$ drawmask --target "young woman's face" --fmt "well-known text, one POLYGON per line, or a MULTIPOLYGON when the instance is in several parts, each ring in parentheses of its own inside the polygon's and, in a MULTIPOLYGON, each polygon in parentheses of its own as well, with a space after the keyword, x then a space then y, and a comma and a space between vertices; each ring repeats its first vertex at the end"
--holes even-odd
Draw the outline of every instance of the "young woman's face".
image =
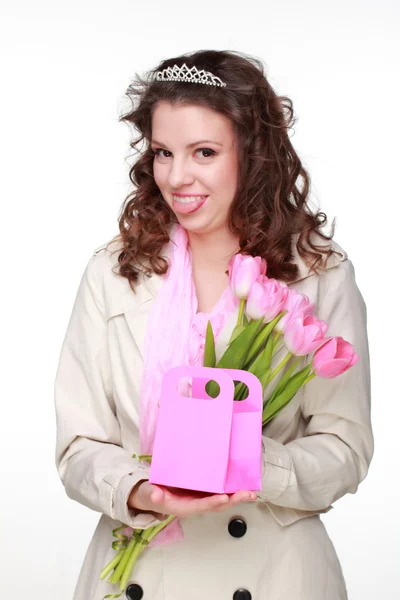
POLYGON ((153 166, 155 181, 161 192, 163 197, 175 214, 180 224, 188 230, 198 233, 210 233, 226 227, 228 211, 237 189, 237 175, 238 171, 236 137, 230 120, 216 111, 195 105, 183 106, 175 106, 166 102, 160 102, 155 109, 152 118, 152 132, 151 149, 155 153, 153 166), (173 195, 178 194, 181 200, 187 200, 183 203, 173 195), (192 196, 207 196, 196 200, 192 196))

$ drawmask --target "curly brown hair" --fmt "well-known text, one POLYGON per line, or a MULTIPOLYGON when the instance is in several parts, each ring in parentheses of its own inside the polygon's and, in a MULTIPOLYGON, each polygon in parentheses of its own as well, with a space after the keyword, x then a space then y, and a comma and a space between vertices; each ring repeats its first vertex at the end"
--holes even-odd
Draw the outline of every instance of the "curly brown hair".
POLYGON ((328 241, 332 239, 335 226, 333 221, 330 237, 320 230, 328 221, 324 212, 313 213, 307 202, 310 188, 310 178, 294 149, 288 134, 296 121, 291 100, 286 96, 278 96, 266 78, 263 64, 260 60, 236 51, 200 50, 164 60, 143 78, 137 74, 125 93, 131 101, 131 109, 119 119, 134 126, 141 134, 129 144, 141 155, 129 170, 129 178, 136 188, 125 198, 118 221, 122 250, 118 256, 119 274, 127 278, 133 291, 141 269, 147 273, 165 274, 170 264, 161 254, 164 245, 169 242, 170 225, 176 221, 176 216, 162 197, 153 175, 154 155, 150 147, 152 128, 152 115, 159 101, 166 101, 174 105, 196 105, 210 108, 231 119, 238 140, 239 164, 238 185, 228 216, 228 227, 238 237, 239 253, 266 258, 269 276, 291 283, 298 275, 298 267, 293 261, 292 244, 294 235, 298 234, 296 244, 298 253, 312 270, 318 272, 324 254, 328 257, 334 252, 328 244, 316 245, 309 238, 315 234, 328 241), (184 63, 211 72, 225 82, 227 87, 200 85, 176 81, 168 82, 155 80, 156 71, 184 63), (144 140, 144 151, 138 150, 138 145, 144 140))

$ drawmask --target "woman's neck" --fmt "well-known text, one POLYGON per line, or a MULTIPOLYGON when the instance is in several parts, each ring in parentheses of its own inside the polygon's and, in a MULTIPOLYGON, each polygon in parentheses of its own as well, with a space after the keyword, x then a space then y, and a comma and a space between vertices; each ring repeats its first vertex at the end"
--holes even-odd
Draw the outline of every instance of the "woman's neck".
POLYGON ((216 272, 221 271, 225 272, 228 268, 229 261, 233 255, 239 251, 239 238, 234 236, 230 231, 222 232, 219 230, 210 234, 200 234, 188 231, 189 246, 191 251, 193 264, 200 270, 208 270, 216 272))

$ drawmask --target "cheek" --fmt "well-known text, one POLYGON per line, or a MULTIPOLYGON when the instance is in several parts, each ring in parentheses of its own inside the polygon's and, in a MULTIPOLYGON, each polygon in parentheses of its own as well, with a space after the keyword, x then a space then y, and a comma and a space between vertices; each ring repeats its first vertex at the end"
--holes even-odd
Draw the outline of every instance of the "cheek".
POLYGON ((220 166, 216 175, 216 185, 222 193, 222 196, 229 202, 232 198, 235 193, 237 185, 237 165, 231 161, 227 161, 227 162, 220 166))
POLYGON ((171 165, 167 160, 162 161, 162 160, 155 158, 153 160, 153 174, 155 179, 161 182, 165 182, 167 180, 171 165))
POLYGON ((153 174, 155 182, 159 187, 162 185, 162 170, 160 170, 156 163, 153 163, 153 174))

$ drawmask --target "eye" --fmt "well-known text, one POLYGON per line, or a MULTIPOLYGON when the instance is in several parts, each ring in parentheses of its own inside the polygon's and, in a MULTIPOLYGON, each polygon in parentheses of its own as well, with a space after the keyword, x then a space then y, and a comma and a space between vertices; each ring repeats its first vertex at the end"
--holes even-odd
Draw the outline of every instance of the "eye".
MULTIPOLYGON (((217 154, 216 153, 216 152, 211 149, 207 148, 201 148, 196 151, 203 151, 207 153, 211 153, 211 157, 212 156, 217 154)), ((209 158, 210 156, 206 156, 205 158, 209 158)))
MULTIPOLYGON (((160 152, 168 152, 161 148, 155 148, 157 149, 153 150, 152 151, 153 156, 160 156, 160 152)), ((165 159, 165 156, 164 157, 165 159)))
MULTIPOLYGON (((154 157, 159 156, 165 158, 169 158, 169 156, 162 155, 161 153, 164 152, 171 154, 170 152, 162 148, 157 148, 154 150, 152 150, 152 154, 154 157)), ((203 158, 211 158, 211 156, 218 154, 213 150, 209 148, 200 148, 195 151, 197 152, 205 152, 210 154, 210 156, 203 156, 203 158)))

